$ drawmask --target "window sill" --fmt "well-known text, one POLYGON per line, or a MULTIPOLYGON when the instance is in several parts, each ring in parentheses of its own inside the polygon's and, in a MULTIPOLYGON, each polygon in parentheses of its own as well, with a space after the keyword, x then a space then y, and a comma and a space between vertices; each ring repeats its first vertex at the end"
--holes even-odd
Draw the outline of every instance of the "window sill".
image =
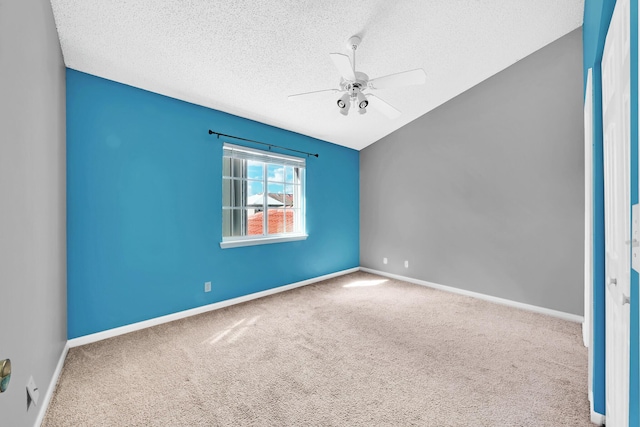
POLYGON ((224 241, 219 244, 222 249, 234 248, 238 247, 260 245, 267 244, 280 243, 303 240, 307 239, 308 235, 304 234, 298 235, 293 235, 274 237, 257 238, 253 239, 239 240, 234 240, 224 241))

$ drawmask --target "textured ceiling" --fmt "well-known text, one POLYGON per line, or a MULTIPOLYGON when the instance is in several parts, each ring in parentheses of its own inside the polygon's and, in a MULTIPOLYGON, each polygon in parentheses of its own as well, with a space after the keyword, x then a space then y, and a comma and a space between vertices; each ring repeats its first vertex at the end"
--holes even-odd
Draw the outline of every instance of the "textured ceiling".
POLYGON ((114 1, 96 0, 51 0, 66 65, 70 68, 360 150, 528 55, 582 25, 584 0, 463 0, 443 1, 412 0, 400 1, 378 0, 146 0, 114 1), (353 111, 346 117, 338 113, 335 93, 308 99, 287 100, 289 94, 339 87, 340 77, 329 57, 330 52, 347 53, 346 40, 356 34, 363 38, 357 53, 356 70, 366 72, 370 78, 422 67, 428 76, 426 85, 374 92, 403 113, 393 120, 371 109, 362 116, 353 111))

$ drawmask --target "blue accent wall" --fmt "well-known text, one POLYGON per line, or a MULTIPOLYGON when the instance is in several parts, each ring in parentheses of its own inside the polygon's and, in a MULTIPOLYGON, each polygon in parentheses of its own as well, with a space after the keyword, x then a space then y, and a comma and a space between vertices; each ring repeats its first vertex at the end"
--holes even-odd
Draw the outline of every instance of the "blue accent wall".
POLYGON ((67 68, 67 162, 68 338, 73 338, 359 266, 359 153, 354 150, 72 70, 67 68), (308 157, 306 176, 307 240, 221 250, 222 148, 223 140, 207 134, 210 130, 320 154, 318 158, 308 157), (212 281, 212 292, 204 293, 205 281, 212 281))
POLYGON ((603 53, 606 36, 615 5, 616 0, 585 0, 583 23, 583 50, 584 72, 584 81, 586 86, 587 69, 594 67, 597 64, 599 68, 603 53))
POLYGON ((606 410, 605 393, 605 265, 604 238, 604 179, 603 156, 602 92, 601 63, 606 35, 615 5, 615 0, 585 0, 583 27, 583 54, 585 83, 588 68, 592 68, 592 79, 594 87, 593 98, 593 131, 594 135, 593 148, 593 296, 593 363, 592 382, 594 411, 604 415, 606 410))

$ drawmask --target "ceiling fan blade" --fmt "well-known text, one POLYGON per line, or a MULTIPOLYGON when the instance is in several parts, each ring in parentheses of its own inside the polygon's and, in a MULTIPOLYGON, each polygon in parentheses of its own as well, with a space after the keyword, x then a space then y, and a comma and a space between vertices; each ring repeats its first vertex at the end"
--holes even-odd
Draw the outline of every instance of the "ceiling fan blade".
POLYGON ((421 85, 426 83, 426 73, 422 68, 418 69, 402 72, 372 79, 368 82, 368 87, 372 89, 381 89, 394 88, 412 85, 421 85))
POLYGON ((327 89, 325 90, 313 91, 309 92, 290 95, 288 97, 289 100, 296 99, 307 96, 312 96, 310 97, 326 95, 330 93, 335 93, 340 91, 337 89, 327 89))
POLYGON ((335 66, 342 77, 346 80, 351 81, 355 81, 356 77, 349 56, 343 54, 335 53, 331 53, 330 56, 335 66))
POLYGON ((373 107, 376 110, 380 112, 391 119, 394 119, 400 116, 401 112, 380 98, 372 94, 368 94, 367 99, 369 102, 369 106, 373 107))

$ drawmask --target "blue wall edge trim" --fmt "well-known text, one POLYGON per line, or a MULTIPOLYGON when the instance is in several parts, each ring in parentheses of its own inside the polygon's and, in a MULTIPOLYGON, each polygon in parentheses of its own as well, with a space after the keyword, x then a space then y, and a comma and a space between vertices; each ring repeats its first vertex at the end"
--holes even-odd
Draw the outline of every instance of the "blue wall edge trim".
MULTIPOLYGON (((630 106, 631 144, 631 205, 639 203, 638 173, 639 163, 638 106, 638 26, 638 0, 630 0, 630 80, 631 102, 630 106)), ((640 323, 639 312, 640 306, 639 283, 640 278, 638 272, 632 269, 631 279, 630 300, 630 365, 629 373, 630 377, 629 388, 629 426, 640 426, 640 323)))
POLYGON ((586 91, 586 74, 588 69, 592 67, 593 95, 593 230, 593 315, 592 319, 593 337, 593 356, 592 377, 593 411, 598 414, 606 415, 605 384, 606 367, 605 358, 605 300, 604 285, 605 281, 604 260, 604 179, 603 166, 602 123, 601 62, 606 35, 615 5, 615 0, 596 1, 592 0, 586 0, 584 12, 583 41, 583 51, 585 86, 586 91))

